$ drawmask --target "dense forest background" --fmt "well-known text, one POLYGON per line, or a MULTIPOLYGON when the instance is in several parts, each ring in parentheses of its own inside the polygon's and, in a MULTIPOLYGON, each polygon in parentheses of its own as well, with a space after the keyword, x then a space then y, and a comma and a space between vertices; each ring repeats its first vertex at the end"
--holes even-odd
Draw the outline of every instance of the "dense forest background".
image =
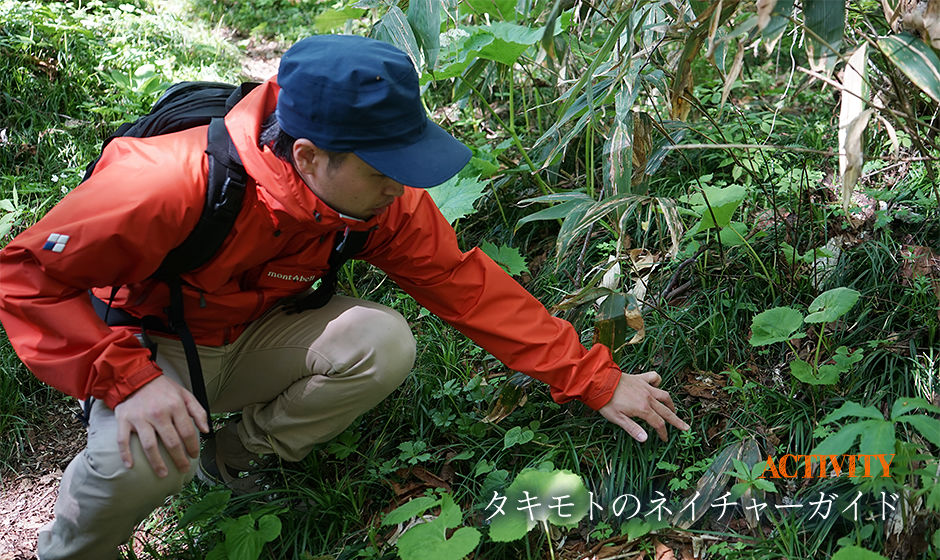
MULTIPOLYGON (((625 372, 658 371, 692 430, 640 444, 579 403, 554 404, 546 387, 504 367, 362 262, 345 265, 341 290, 392 306, 408 318, 419 342, 418 364, 402 389, 300 463, 279 465, 276 488, 244 498, 195 482, 146 521, 123 552, 126 558, 400 558, 409 559, 598 558, 924 559, 940 557, 940 190, 938 183, 940 84, 940 1, 736 0, 439 0, 326 2, 299 0, 0 1, 0 239, 6 244, 79 184, 85 168, 116 125, 146 113, 170 83, 186 80, 239 81, 273 76, 279 56, 296 40, 320 32, 376 36, 407 51, 420 74, 430 116, 473 149, 474 159, 458 177, 432 192, 466 250, 479 245, 552 311, 576 325, 586 345, 607 344, 625 372), (496 516, 492 498, 566 486, 574 500, 590 504, 576 518, 496 516), (848 455, 870 457, 864 473, 845 472, 848 455), (886 476, 875 456, 892 457, 886 476)), ((3 335, 0 345, 0 550, 0 558, 29 558, 38 518, 50 515, 56 474, 81 447, 83 432, 71 415, 76 404, 32 378, 3 335)))

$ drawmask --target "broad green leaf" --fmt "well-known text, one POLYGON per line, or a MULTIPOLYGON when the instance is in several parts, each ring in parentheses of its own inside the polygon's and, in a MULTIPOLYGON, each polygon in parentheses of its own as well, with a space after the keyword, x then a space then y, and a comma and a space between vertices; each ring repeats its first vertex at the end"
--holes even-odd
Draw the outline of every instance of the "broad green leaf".
POLYGON ((791 374, 799 380, 810 385, 831 385, 837 383, 839 379, 840 370, 832 366, 820 366, 818 370, 818 375, 814 373, 811 365, 800 359, 795 359, 790 364, 791 370, 791 374))
POLYGON ((256 530, 254 521, 250 515, 244 515, 225 528, 224 532, 226 539, 226 550, 229 560, 257 560, 265 543, 273 541, 281 534, 281 521, 274 515, 269 514, 262 516, 258 521, 256 530))
POLYGON ((322 34, 343 26, 348 19, 358 19, 364 16, 369 10, 349 7, 348 7, 341 9, 329 9, 316 16, 314 26, 318 32, 322 34))
POLYGON ((731 185, 723 188, 703 186, 702 193, 697 193, 688 198, 688 202, 694 211, 702 216, 700 222, 688 232, 692 234, 716 227, 724 227, 730 224, 732 215, 745 198, 748 190, 738 185, 731 185))
POLYGON ((16 214, 10 213, 0 217, 0 238, 4 237, 12 230, 13 222, 17 216, 16 214))
POLYGON ((940 103, 940 60, 931 48, 921 40, 910 33, 905 32, 879 39, 877 43, 879 47, 893 64, 899 68, 907 77, 925 93, 936 101, 940 103))
POLYGON ((555 470, 547 471, 528 469, 519 474, 506 491, 505 498, 504 515, 498 515, 492 519, 489 535, 494 542, 506 542, 524 537, 527 532, 538 523, 543 521, 559 526, 574 526, 588 513, 589 495, 580 477, 566 470, 555 470))
POLYGON ((878 420, 885 420, 880 411, 874 406, 863 407, 857 403, 850 401, 843 404, 840 408, 826 416, 819 424, 831 423, 847 417, 855 417, 868 418, 878 420))
POLYGON ((864 350, 858 349, 850 354, 845 346, 840 346, 832 357, 833 360, 842 372, 848 372, 851 366, 860 361, 864 358, 864 350))
POLYGON ((889 421, 876 421, 872 420, 872 425, 861 434, 861 439, 858 451, 862 454, 874 455, 879 454, 889 454, 894 453, 895 449, 896 440, 894 423, 889 421))
POLYGON ((799 359, 795 359, 790 364, 791 374, 800 381, 814 385, 818 384, 811 366, 803 360, 799 359))
POLYGON ((833 321, 837 319, 846 313, 855 305, 859 298, 860 294, 858 291, 848 288, 840 287, 825 292, 816 298, 810 305, 808 309, 810 314, 803 320, 808 323, 825 323, 833 321))
POLYGON ((230 499, 232 494, 231 490, 227 489, 215 490, 208 493, 198 502, 190 506, 178 523, 178 528, 182 528, 192 523, 206 520, 222 512, 230 499))
POLYGON ((443 184, 432 188, 426 189, 448 222, 452 224, 458 219, 471 214, 475 211, 473 204, 483 196, 483 191, 487 183, 476 180, 478 179, 455 176, 443 184))
POLYGON ((922 408, 929 412, 940 413, 940 408, 933 405, 925 399, 921 398, 915 398, 901 397, 896 400, 892 408, 891 416, 892 420, 896 420, 902 415, 912 411, 918 408, 922 408))
POLYGON ((382 525, 393 525, 405 522, 413 518, 423 515, 425 511, 439 504, 441 500, 426 496, 421 496, 410 501, 400 506, 389 513, 382 522, 382 525))
POLYGON ((524 272, 528 272, 525 259, 521 254, 518 248, 504 246, 500 246, 487 242, 483 242, 480 246, 481 250, 504 269, 509 275, 518 275, 524 272))
POLYGON ((516 426, 507 431, 504 437, 504 449, 530 442, 533 438, 534 434, 531 430, 525 429, 519 426, 516 426))
POLYGON ((817 381, 816 381, 815 385, 834 385, 839 382, 840 375, 846 371, 845 369, 835 365, 825 364, 818 367, 817 381))
POLYGON ((816 71, 828 74, 835 66, 840 54, 845 24, 845 3, 841 1, 823 0, 804 0, 803 13, 805 18, 804 23, 807 29, 806 49, 811 68, 816 71))
POLYGON ((459 3, 460 8, 463 15, 468 15, 472 14, 479 15, 488 14, 494 17, 495 21, 515 21, 517 0, 466 0, 459 3))
POLYGON ((403 534, 397 542, 398 551, 402 560, 458 560, 466 556, 478 546, 481 535, 478 530, 470 527, 463 527, 454 532, 450 539, 446 539, 446 533, 449 528, 441 517, 431 522, 416 525, 403 534))
POLYGON ((877 430, 880 424, 892 424, 884 420, 866 420, 846 425, 836 433, 829 436, 813 449, 810 454, 817 455, 841 455, 846 453, 854 444, 858 437, 862 435, 868 430, 877 430))
POLYGON ((831 560, 887 560, 884 556, 856 546, 850 546, 841 549, 833 555, 831 560))
POLYGON ((229 560, 229 557, 226 551, 225 541, 219 543, 205 556, 205 560, 229 560))
POLYGON ((639 516, 630 518, 630 520, 621 526, 621 532, 627 535, 628 539, 632 541, 646 535, 652 530, 652 526, 639 516))
POLYGON ((751 327, 752 335, 749 343, 753 346, 761 346, 781 342, 785 342, 794 338, 803 338, 806 333, 796 333, 802 327, 803 319, 802 314, 798 311, 788 307, 776 307, 761 313, 754 317, 751 327))
POLYGON ((748 233, 748 229, 746 224, 742 222, 732 222, 727 226, 722 228, 719 233, 719 238, 724 246, 737 246, 745 244, 745 239, 748 233))
POLYGON ((424 50, 427 68, 435 68, 440 48, 441 10, 440 0, 411 0, 408 5, 408 12, 407 17, 420 47, 424 50))
POLYGON ((441 509, 439 517, 447 528, 455 528, 461 524, 463 517, 462 511, 459 506, 458 507, 449 493, 444 493, 441 498, 441 509))
POLYGON ((421 54, 411 26, 402 10, 396 6, 392 6, 374 27, 371 34, 372 37, 395 46, 409 55, 416 69, 420 73, 421 54))
POLYGON ((940 419, 923 415, 909 415, 898 418, 898 421, 907 423, 914 427, 929 442, 936 446, 940 446, 940 419))

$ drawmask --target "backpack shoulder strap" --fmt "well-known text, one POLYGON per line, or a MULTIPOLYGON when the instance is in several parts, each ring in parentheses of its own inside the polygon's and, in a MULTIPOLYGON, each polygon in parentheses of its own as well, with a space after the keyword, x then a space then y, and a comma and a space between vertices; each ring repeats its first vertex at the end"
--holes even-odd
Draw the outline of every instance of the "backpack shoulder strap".
POLYGON ((338 279, 338 272, 346 262, 355 257, 365 245, 371 231, 352 231, 347 228, 344 232, 337 232, 334 247, 328 260, 329 269, 316 290, 306 296, 295 300, 286 306, 288 314, 299 313, 309 309, 319 309, 326 305, 333 296, 338 279))
POLYGON ((235 149, 222 118, 214 118, 209 125, 207 151, 209 158, 209 171, 205 205, 201 216, 194 229, 181 245, 171 250, 152 277, 162 281, 204 265, 216 254, 231 230, 241 208, 249 178, 235 149))

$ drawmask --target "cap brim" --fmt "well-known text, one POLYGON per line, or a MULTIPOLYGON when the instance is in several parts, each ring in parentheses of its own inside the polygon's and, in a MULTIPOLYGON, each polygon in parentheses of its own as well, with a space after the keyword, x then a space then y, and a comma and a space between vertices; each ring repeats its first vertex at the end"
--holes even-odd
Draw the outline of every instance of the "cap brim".
POLYGON ((404 185, 416 188, 429 188, 442 184, 455 175, 469 162, 472 154, 470 149, 433 122, 429 122, 426 132, 419 141, 406 147, 383 150, 355 150, 354 153, 365 162, 388 177, 404 185))

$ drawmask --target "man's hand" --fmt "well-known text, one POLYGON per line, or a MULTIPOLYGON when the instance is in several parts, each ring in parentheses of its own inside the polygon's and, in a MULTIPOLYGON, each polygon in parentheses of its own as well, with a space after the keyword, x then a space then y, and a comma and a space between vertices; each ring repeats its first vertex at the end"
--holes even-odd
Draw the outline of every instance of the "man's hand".
POLYGON ((199 457, 200 443, 194 424, 203 432, 209 431, 207 414, 192 393, 165 376, 160 376, 146 384, 117 406, 114 410, 118 424, 118 443, 121 457, 126 467, 130 468, 134 465, 130 447, 130 432, 137 433, 146 456, 156 475, 161 478, 167 476, 168 471, 159 451, 158 438, 162 441, 176 466, 182 472, 188 472, 191 458, 199 457))
POLYGON ((688 430, 689 426, 675 414, 675 406, 669 394, 657 388, 662 380, 656 372, 648 372, 637 375, 621 374, 621 378, 612 398, 606 405, 599 409, 600 414, 613 423, 623 428, 628 434, 639 442, 645 442, 649 435, 630 417, 640 417, 657 431, 661 440, 667 441, 666 422, 683 431, 688 430))

